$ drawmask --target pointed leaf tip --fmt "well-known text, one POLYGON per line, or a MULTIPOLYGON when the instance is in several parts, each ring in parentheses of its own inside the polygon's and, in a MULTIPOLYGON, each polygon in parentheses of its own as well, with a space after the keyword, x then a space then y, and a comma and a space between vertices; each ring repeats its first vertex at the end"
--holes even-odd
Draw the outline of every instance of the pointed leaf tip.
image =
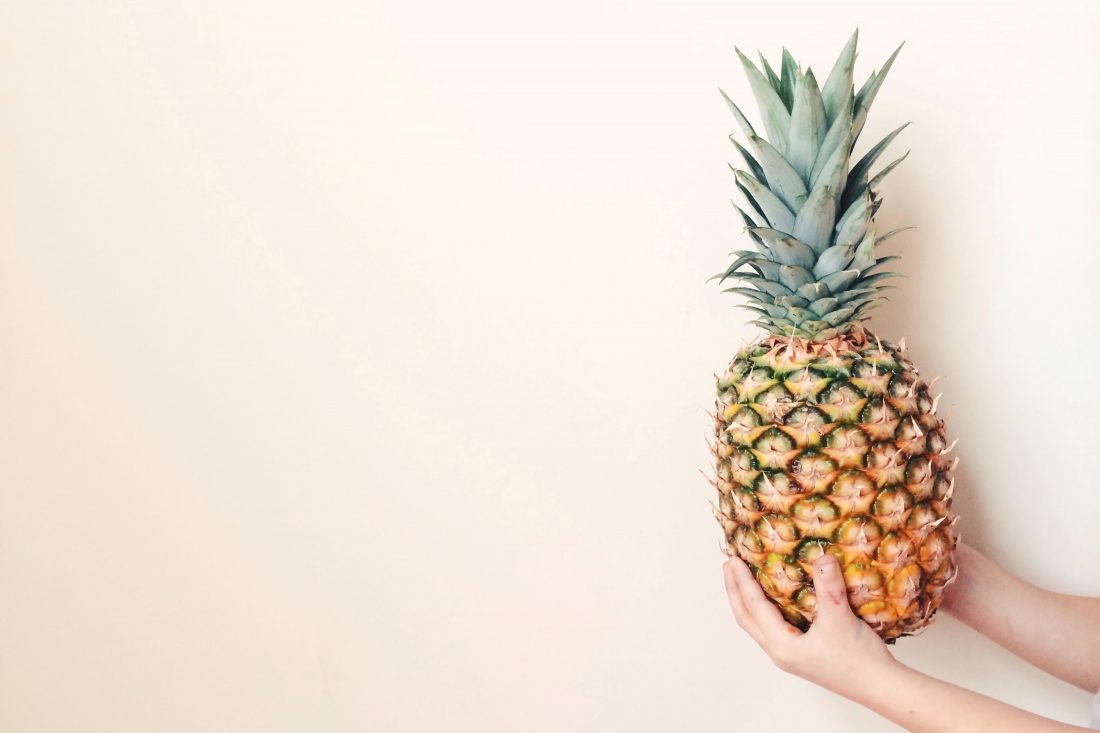
POLYGON ((790 115, 789 108, 764 75, 753 63, 738 50, 738 54, 747 77, 760 113, 768 139, 781 154, 785 154, 787 147, 787 135, 790 124, 790 115))

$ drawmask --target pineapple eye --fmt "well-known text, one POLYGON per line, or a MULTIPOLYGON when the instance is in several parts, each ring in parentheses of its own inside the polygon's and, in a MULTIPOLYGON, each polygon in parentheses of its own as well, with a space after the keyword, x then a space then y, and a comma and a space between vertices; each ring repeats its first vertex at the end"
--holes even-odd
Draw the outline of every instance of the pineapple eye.
POLYGON ((798 458, 791 461, 790 466, 791 471, 795 473, 801 473, 801 462, 798 458))

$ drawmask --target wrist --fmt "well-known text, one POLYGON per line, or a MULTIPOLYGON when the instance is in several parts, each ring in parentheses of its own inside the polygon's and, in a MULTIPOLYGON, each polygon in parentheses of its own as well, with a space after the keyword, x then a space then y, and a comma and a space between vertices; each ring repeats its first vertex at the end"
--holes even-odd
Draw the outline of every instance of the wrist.
POLYGON ((942 605, 943 609, 964 623, 973 626, 971 622, 976 612, 983 607, 980 596, 987 591, 989 584, 996 580, 995 574, 998 569, 991 561, 967 545, 961 543, 956 547, 955 558, 957 566, 956 580, 946 589, 942 605))
POLYGON ((807 677, 812 681, 836 694, 864 705, 870 706, 868 700, 878 697, 898 683, 911 669, 894 658, 888 651, 881 655, 863 656, 848 659, 848 664, 832 666, 828 675, 821 678, 807 677))
POLYGON ((876 711, 882 713, 884 705, 896 697, 896 691, 905 687, 916 672, 911 668, 896 659, 890 655, 863 669, 860 674, 851 676, 844 680, 837 680, 842 683, 830 690, 852 701, 876 711))

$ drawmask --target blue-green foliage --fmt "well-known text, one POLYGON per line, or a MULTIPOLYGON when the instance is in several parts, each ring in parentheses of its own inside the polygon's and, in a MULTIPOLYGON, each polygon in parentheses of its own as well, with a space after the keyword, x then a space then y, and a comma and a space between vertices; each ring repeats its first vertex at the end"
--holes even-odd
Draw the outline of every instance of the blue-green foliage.
POLYGON ((737 50, 757 105, 765 135, 760 136, 735 102, 722 92, 746 144, 730 136, 748 170, 734 168, 737 186, 748 207, 736 206, 756 249, 738 251, 734 264, 711 279, 742 281, 743 285, 725 290, 750 298, 745 307, 758 315, 753 322, 773 333, 826 339, 840 332, 850 323, 867 319, 866 311, 882 298, 880 281, 897 273, 881 271, 880 266, 897 256, 874 258, 874 246, 897 232, 877 236, 873 219, 882 201, 875 191, 880 181, 908 155, 900 157, 871 177, 871 168, 905 125, 895 129, 852 165, 851 158, 869 109, 901 47, 856 92, 853 81, 858 31, 852 34, 820 88, 811 68, 802 69, 784 48, 778 74, 762 55, 760 68, 737 50))

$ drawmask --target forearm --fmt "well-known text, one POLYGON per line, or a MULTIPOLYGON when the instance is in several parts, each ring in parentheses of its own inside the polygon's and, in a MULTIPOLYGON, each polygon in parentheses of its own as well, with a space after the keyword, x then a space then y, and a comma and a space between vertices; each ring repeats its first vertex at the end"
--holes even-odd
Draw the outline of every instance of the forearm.
POLYGON ((945 602, 945 609, 960 620, 1023 659, 1057 677, 1090 692, 1100 689, 1100 599, 1066 596, 1040 589, 1012 575, 969 547, 959 546, 960 579, 949 589, 945 602))
POLYGON ((893 662, 877 669, 862 682, 853 685, 851 689, 835 689, 839 693, 874 711, 913 733, 1035 733, 1086 730, 1068 724, 1056 722, 918 672, 898 662, 893 662))

